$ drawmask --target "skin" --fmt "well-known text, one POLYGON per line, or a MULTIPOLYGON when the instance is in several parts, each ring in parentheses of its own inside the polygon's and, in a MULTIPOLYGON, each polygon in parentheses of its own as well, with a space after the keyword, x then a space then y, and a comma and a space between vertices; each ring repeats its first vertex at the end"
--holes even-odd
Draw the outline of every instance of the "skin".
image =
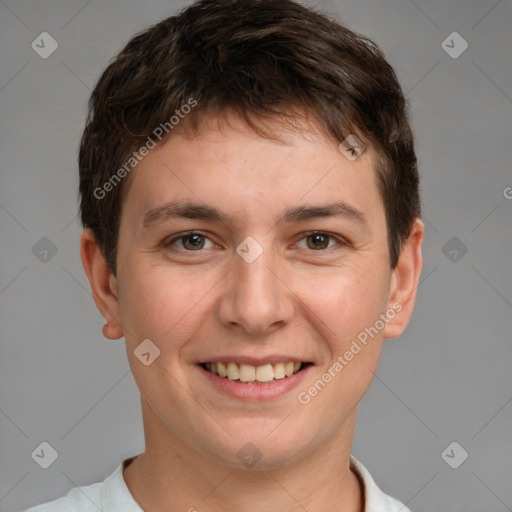
POLYGON ((358 406, 376 371, 383 339, 400 336, 410 319, 422 265, 421 248, 424 224, 416 218, 395 270, 390 268, 384 207, 378 191, 370 148, 351 162, 338 149, 338 144, 312 123, 294 130, 275 124, 286 144, 261 138, 228 113, 229 124, 206 119, 197 137, 177 133, 145 157, 135 170, 122 209, 115 279, 109 272, 91 231, 86 228, 81 237, 81 257, 97 306, 107 321, 103 334, 110 339, 125 338, 129 363, 140 391, 147 450, 124 469, 124 479, 142 509, 156 511, 198 510, 215 512, 229 508, 244 512, 322 510, 363 511, 362 487, 348 465, 358 406), (230 397, 211 386, 197 366, 197 361, 228 354, 256 356, 285 353, 290 359, 314 363, 298 388, 267 402, 230 397), (297 400, 297 393, 306 390, 346 352, 358 335, 395 304, 402 309, 306 406, 297 400), (168 202, 178 200, 210 205, 230 216, 229 221, 172 218, 143 227, 145 214, 168 202), (365 224, 346 216, 330 216, 286 223, 283 212, 299 205, 321 205, 341 200, 364 214, 365 224), (264 251, 254 262, 246 263, 235 250, 248 235, 256 239, 264 251), (160 356, 147 367, 134 356, 135 348, 147 337, 160 349, 160 356), (245 468, 236 453, 250 441, 263 455, 253 468, 245 468), (189 238, 170 240, 188 229, 206 234, 202 250, 192 250, 189 238), (329 234, 322 249, 315 249, 311 231, 329 234))

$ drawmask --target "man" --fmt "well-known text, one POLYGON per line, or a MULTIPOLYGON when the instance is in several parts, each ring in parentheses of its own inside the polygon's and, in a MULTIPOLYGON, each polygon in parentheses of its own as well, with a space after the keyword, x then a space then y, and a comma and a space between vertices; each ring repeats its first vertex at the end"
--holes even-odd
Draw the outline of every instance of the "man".
POLYGON ((30 511, 195 511, 299 511, 388 512, 409 509, 379 489, 364 466, 350 454, 358 407, 376 371, 383 340, 401 335, 410 319, 422 263, 421 250, 424 228, 421 221, 416 156, 405 102, 394 72, 374 43, 292 0, 202 0, 134 37, 104 72, 93 92, 79 156, 82 225, 81 257, 97 305, 106 321, 102 332, 109 339, 125 338, 129 363, 140 391, 146 442, 146 452, 123 461, 104 482, 73 490, 64 498, 30 511))

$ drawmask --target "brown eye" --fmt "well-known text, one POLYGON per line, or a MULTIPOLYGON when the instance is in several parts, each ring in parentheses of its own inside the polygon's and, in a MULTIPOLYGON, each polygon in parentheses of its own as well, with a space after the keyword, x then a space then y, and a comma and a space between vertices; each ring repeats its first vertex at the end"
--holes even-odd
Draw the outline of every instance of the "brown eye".
POLYGON ((198 252, 203 249, 208 249, 214 247, 214 243, 205 235, 201 233, 197 232, 188 232, 174 237, 168 241, 164 242, 164 246, 169 247, 173 246, 179 249, 184 250, 190 252, 198 252))
POLYGON ((328 235, 320 234, 314 234, 306 237, 307 241, 307 245, 309 249, 317 250, 324 249, 328 247, 330 238, 328 235))
POLYGON ((205 236, 198 234, 191 234, 182 237, 183 243, 183 247, 188 250, 192 250, 203 249, 205 242, 205 236))

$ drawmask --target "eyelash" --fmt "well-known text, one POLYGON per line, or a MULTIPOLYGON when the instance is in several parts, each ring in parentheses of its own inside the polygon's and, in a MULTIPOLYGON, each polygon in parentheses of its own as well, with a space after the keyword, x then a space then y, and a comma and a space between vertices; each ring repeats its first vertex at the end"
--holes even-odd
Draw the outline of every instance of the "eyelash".
MULTIPOLYGON (((201 236, 209 240, 214 243, 206 234, 200 231, 187 231, 179 234, 164 242, 163 246, 168 247, 173 246, 176 241, 185 239, 185 238, 190 236, 197 235, 201 236)), ((331 240, 336 241, 336 245, 343 246, 348 245, 346 241, 339 237, 324 231, 312 231, 303 234, 302 238, 300 238, 299 242, 307 238, 315 235, 319 235, 327 237, 331 240)), ((315 253, 316 252, 325 252, 334 247, 334 245, 323 249, 309 249, 309 252, 315 253)), ((191 253, 198 252, 202 252, 202 248, 195 251, 182 248, 178 248, 177 250, 191 253)))

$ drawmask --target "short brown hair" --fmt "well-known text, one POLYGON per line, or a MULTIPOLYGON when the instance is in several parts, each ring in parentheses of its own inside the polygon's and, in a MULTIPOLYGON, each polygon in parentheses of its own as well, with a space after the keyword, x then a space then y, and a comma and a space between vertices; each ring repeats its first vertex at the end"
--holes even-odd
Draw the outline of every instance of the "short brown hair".
POLYGON ((352 133, 373 149, 380 193, 385 207, 391 268, 396 265, 403 241, 408 237, 414 219, 420 216, 420 205, 417 163, 406 101, 393 69, 375 43, 317 12, 291 0, 199 0, 175 15, 134 36, 104 71, 93 91, 89 103, 89 112, 79 151, 80 195, 80 212, 83 226, 91 229, 112 273, 116 275, 116 252, 123 198, 130 180, 128 174, 137 149, 154 138, 155 129, 161 125, 165 130, 158 143, 173 133, 170 119, 192 100, 196 103, 177 128, 182 129, 187 125, 196 131, 202 117, 233 111, 261 136, 269 136, 257 121, 272 118, 287 119, 292 111, 312 114, 326 132, 340 142, 352 133))

